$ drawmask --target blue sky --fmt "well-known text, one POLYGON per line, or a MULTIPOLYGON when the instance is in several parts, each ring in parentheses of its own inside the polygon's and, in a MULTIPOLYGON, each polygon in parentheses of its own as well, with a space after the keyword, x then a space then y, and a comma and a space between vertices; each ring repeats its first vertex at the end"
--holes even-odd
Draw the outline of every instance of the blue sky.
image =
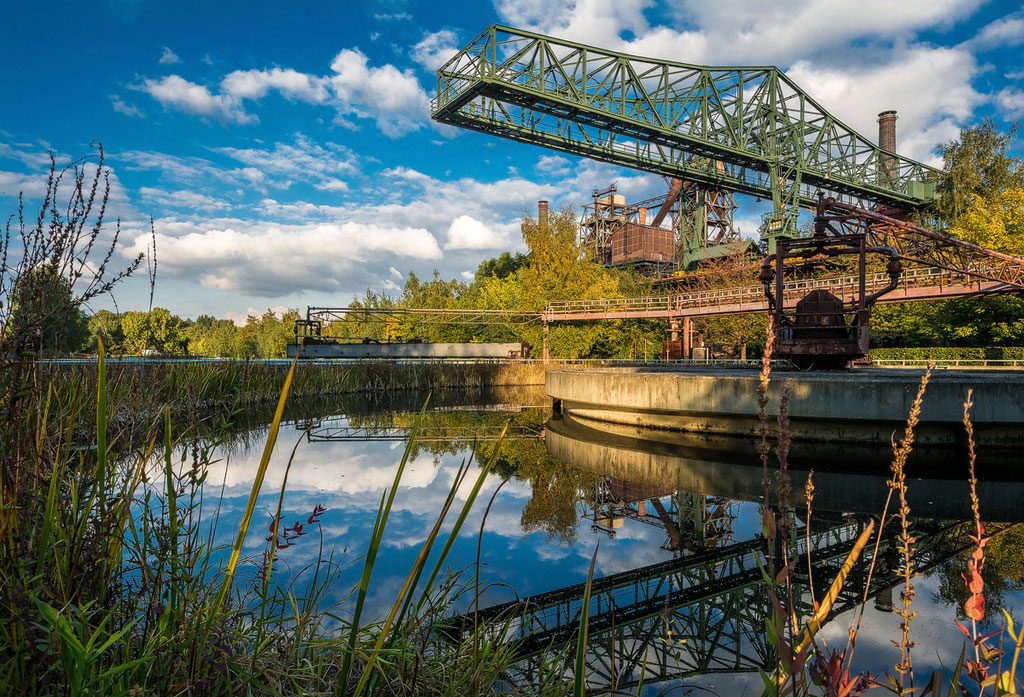
MULTIPOLYGON (((834 0, 785 2, 613 0, 495 0, 494 4, 442 2, 156 2, 105 0, 49 4, 7 3, 0 63, 5 98, 0 105, 0 202, 6 215, 14 212, 18 191, 36 201, 44 179, 47 149, 65 161, 88 153, 90 141, 102 141, 114 177, 113 210, 122 220, 125 256, 145 248, 150 214, 156 223, 159 267, 155 303, 187 317, 203 313, 235 318, 270 308, 343 305, 368 288, 395 293, 410 271, 426 277, 436 268, 447 278, 471 274, 480 261, 508 249, 521 250, 517 220, 541 198, 577 205, 613 180, 630 200, 662 193, 662 179, 435 124, 428 117, 436 67, 493 21, 632 53, 702 64, 776 64, 842 120, 874 138, 878 111, 896 108, 900 152, 935 164, 933 145, 957 136, 958 125, 991 116, 1004 123, 1024 116, 1024 5, 999 0, 834 0)), ((148 283, 141 277, 122 286, 115 297, 121 310, 148 306, 148 283)), ((743 232, 754 233, 760 210, 743 200, 738 219, 743 232)))

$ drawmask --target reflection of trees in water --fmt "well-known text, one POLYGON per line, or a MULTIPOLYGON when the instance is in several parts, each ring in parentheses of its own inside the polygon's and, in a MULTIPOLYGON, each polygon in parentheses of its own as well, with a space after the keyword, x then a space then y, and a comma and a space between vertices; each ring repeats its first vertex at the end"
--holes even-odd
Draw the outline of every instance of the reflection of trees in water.
MULTIPOLYGON (((980 574, 984 581, 985 611, 986 617, 998 622, 1006 602, 1005 593, 1024 590, 1024 526, 1019 524, 995 536, 985 545, 985 563, 980 574)), ((946 561, 938 571, 940 586, 937 598, 946 605, 954 606, 959 620, 965 620, 964 605, 970 594, 961 575, 966 570, 968 554, 964 553, 946 561)), ((966 522, 961 524, 967 534, 974 524, 966 522)))
MULTIPOLYGON (((542 441, 512 441, 502 443, 495 465, 494 471, 506 480, 511 478, 530 483, 531 497, 522 509, 521 520, 522 530, 527 533, 543 532, 548 540, 567 545, 575 544, 583 503, 593 498, 593 491, 600 476, 561 462, 551 457, 542 441)), ((480 444, 479 459, 484 460, 491 455, 496 444, 480 444)))
MULTIPOLYGON (((528 406, 544 403, 543 391, 530 387, 511 387, 469 392, 452 390, 432 394, 420 426, 425 436, 413 444, 411 458, 430 455, 437 466, 445 456, 463 457, 471 450, 476 463, 487 462, 496 447, 496 442, 474 441, 471 433, 494 434, 509 423, 509 433, 525 439, 503 441, 492 471, 504 479, 529 482, 532 496, 523 507, 521 521, 523 532, 543 532, 548 540, 570 545, 575 543, 579 521, 585 505, 592 503, 599 476, 556 460, 549 455, 541 437, 548 414, 546 409, 528 406), (524 406, 505 410, 493 410, 495 405, 524 406)), ((286 406, 285 419, 289 424, 283 432, 281 443, 292 443, 290 436, 332 414, 341 414, 343 423, 368 435, 393 434, 396 430, 410 432, 427 397, 426 393, 409 392, 382 396, 350 395, 328 399, 296 400, 286 406)), ((216 437, 223 441, 219 448, 221 455, 233 455, 262 445, 273 408, 248 410, 238 414, 227 428, 220 427, 213 418, 199 437, 206 443, 216 437)))

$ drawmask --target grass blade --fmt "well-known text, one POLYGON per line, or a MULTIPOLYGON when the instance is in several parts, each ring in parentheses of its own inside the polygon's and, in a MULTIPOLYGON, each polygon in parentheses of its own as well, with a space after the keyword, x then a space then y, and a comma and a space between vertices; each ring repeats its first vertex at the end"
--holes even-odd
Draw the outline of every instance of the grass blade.
POLYGON ((225 573, 223 581, 215 602, 214 609, 221 607, 231 584, 246 535, 265 476, 277 438, 288 394, 295 373, 298 357, 293 360, 280 395, 265 445, 249 496, 246 507, 225 573))
POLYGON ((351 622, 347 649, 335 693, 343 696, 348 694, 348 683, 359 626, 371 575, 381 543, 396 492, 415 443, 422 419, 430 400, 429 395, 414 423, 399 466, 396 472, 391 489, 383 495, 364 562, 363 572, 358 588, 355 608, 351 622))
POLYGON ((580 629, 578 638, 574 676, 574 697, 584 697, 586 690, 585 662, 588 633, 591 592, 594 571, 599 548, 599 542, 592 557, 592 559, 588 572, 580 614, 580 629))

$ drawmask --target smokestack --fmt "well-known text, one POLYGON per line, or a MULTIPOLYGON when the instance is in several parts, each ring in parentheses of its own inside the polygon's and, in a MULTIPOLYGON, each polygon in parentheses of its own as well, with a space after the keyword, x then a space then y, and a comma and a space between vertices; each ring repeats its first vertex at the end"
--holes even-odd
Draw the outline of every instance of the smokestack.
POLYGON ((878 114, 879 134, 878 143, 881 148, 892 152, 896 152, 896 126, 897 114, 896 110, 887 110, 878 114))
MULTIPOLYGON (((879 131, 878 142, 879 147, 890 152, 896 153, 896 126, 897 114, 896 110, 887 110, 878 114, 879 131)), ((880 159, 878 171, 878 183, 887 186, 894 186, 898 179, 898 170, 896 161, 891 156, 883 154, 880 159)))
POLYGON ((642 226, 646 224, 647 208, 643 207, 639 209, 639 222, 642 226))
POLYGON ((548 225, 548 201, 544 200, 538 201, 538 224, 540 228, 546 228, 548 225))

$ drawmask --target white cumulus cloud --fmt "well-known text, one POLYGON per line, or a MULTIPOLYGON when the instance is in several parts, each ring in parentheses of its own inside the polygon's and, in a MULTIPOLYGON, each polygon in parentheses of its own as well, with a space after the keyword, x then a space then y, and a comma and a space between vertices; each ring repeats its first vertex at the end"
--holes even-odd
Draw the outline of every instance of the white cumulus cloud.
POLYGON ((366 55, 357 49, 343 49, 333 59, 330 67, 334 73, 329 79, 339 101, 339 111, 343 114, 351 114, 365 118, 372 118, 383 133, 391 137, 397 137, 419 129, 429 122, 429 98, 412 71, 401 71, 393 65, 370 66, 366 55))
POLYGON ((965 43, 967 47, 978 50, 984 50, 1004 46, 1016 46, 1024 43, 1024 12, 1017 12, 994 21, 985 26, 974 38, 965 43))
MULTIPOLYGON (((173 221, 159 220, 156 224, 161 274, 196 279, 205 287, 267 297, 308 290, 335 291, 365 289, 366 266, 372 262, 401 256, 423 260, 436 260, 442 255, 435 238, 426 229, 390 227, 354 222, 286 225, 263 222, 232 221, 230 226, 212 227, 184 223, 175 228, 173 221)), ((143 233, 135 235, 133 244, 123 251, 128 256, 145 250, 150 237, 143 233)))
POLYGON ((435 32, 425 33, 422 39, 412 47, 411 52, 412 58, 429 70, 434 72, 458 52, 457 35, 453 31, 445 29, 435 32))
POLYGON ((996 103, 1005 116, 1009 119, 1016 119, 1024 116, 1024 92, 1019 88, 1010 86, 1003 89, 996 95, 996 103))
POLYGON ((932 151, 936 143, 956 137, 959 132, 958 124, 968 118, 984 98, 969 84, 977 66, 971 53, 954 48, 913 47, 902 52, 899 59, 874 65, 824 68, 805 61, 798 62, 786 73, 827 109, 872 140, 877 132, 877 112, 895 108, 899 115, 898 128, 898 152, 935 164, 940 163, 932 151), (923 81, 922 75, 931 76, 923 81))
POLYGON ((508 225, 488 225, 477 219, 467 215, 461 215, 453 220, 448 231, 448 241, 444 248, 449 249, 471 249, 475 250, 496 249, 503 249, 509 247, 508 225))
POLYGON ((290 69, 275 68, 268 70, 238 70, 228 74, 221 82, 221 92, 239 99, 248 99, 255 100, 264 97, 270 89, 275 89, 288 98, 292 98, 315 104, 321 104, 328 100, 329 94, 324 78, 310 75, 290 69))
POLYGON ((181 63, 181 58, 174 53, 168 46, 163 46, 162 54, 158 62, 165 65, 181 63))
POLYGON ((245 124, 258 122, 257 116, 246 113, 239 99, 230 95, 213 94, 206 86, 191 82, 177 75, 170 75, 158 80, 146 79, 140 88, 161 103, 165 108, 191 114, 208 117, 223 121, 245 124))
MULTIPOLYGON (((243 124, 258 122, 258 116, 246 112, 244 101, 257 102, 273 90, 287 98, 313 104, 333 107, 337 112, 334 123, 354 129, 358 125, 345 118, 351 116, 373 120, 382 133, 392 138, 401 136, 429 125, 429 97, 411 70, 401 70, 391 64, 371 65, 366 55, 359 50, 345 48, 335 55, 327 75, 314 75, 286 68, 236 70, 225 75, 216 91, 177 75, 145 80, 138 88, 154 97, 167 109, 243 124)), ((439 45, 430 50, 442 51, 444 47, 439 45)))

